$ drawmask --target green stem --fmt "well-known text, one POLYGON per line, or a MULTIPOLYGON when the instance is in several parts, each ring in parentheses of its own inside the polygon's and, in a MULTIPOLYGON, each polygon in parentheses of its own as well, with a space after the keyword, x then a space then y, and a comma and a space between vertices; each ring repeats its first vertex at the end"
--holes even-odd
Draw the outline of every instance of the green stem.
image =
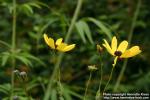
POLYGON ((82 100, 86 100, 87 91, 92 77, 92 72, 91 70, 89 78, 87 82, 85 91, 84 95, 84 99, 82 100))
MULTIPOLYGON (((59 67, 62 61, 63 55, 65 54, 61 53, 60 53, 58 57, 58 60, 54 68, 52 75, 49 80, 48 86, 44 96, 44 100, 49 100, 51 89, 52 81, 55 75, 56 74, 59 67)), ((68 41, 73 30, 74 26, 79 14, 82 4, 83 0, 78 0, 77 7, 76 6, 75 12, 72 19, 71 24, 68 30, 65 40, 65 42, 69 42, 68 41)))
MULTIPOLYGON (((141 5, 141 0, 138 0, 138 2, 135 13, 134 12, 134 16, 132 22, 131 28, 129 32, 128 41, 130 46, 130 44, 132 39, 133 33, 135 27, 136 21, 138 17, 141 5)), ((112 91, 116 92, 119 86, 124 73, 128 62, 128 60, 127 58, 124 62, 121 70, 118 78, 116 83, 114 87, 114 90, 112 91)))
POLYGON ((79 15, 80 10, 82 5, 83 0, 78 0, 77 6, 75 12, 73 16, 73 18, 71 22, 71 24, 68 30, 65 40, 65 42, 68 42, 69 39, 74 27, 76 21, 79 15))
POLYGON ((100 64, 101 62, 100 67, 100 76, 99 87, 96 94, 96 100, 100 100, 101 92, 101 90, 102 78, 103 73, 102 68, 103 67, 101 54, 100 55, 100 64))
POLYGON ((100 68, 100 75, 99 88, 99 93, 101 90, 102 76, 103 74, 102 67, 103 67, 101 55, 100 56, 100 63, 101 61, 100 68))
POLYGON ((57 92, 59 100, 64 100, 63 96, 62 85, 60 79, 60 67, 58 70, 58 74, 57 87, 57 92))
POLYGON ((11 93, 10 100, 14 99, 13 98, 14 86, 14 75, 15 77, 13 70, 14 72, 16 62, 15 58, 15 54, 16 42, 16 0, 13 0, 13 16, 12 29, 12 51, 11 49, 12 55, 12 67, 11 80, 11 93))
POLYGON ((12 55, 12 66, 11 79, 11 93, 10 100, 13 100, 14 88, 14 80, 15 76, 13 71, 15 70, 15 60, 12 55))
POLYGON ((109 83, 112 78, 113 71, 115 67, 112 67, 111 73, 109 77, 109 81, 108 79, 106 86, 104 88, 103 93, 104 93, 109 83))
POLYGON ((13 0, 13 20, 12 33, 12 49, 14 50, 16 46, 16 0, 13 0))

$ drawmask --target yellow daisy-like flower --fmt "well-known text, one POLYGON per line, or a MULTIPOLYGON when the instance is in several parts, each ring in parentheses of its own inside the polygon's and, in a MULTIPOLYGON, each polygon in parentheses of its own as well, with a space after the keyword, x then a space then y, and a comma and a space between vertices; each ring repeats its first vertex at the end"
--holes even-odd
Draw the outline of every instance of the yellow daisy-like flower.
POLYGON ((62 52, 66 52, 71 50, 75 48, 75 44, 73 44, 69 45, 63 42, 63 38, 60 38, 56 40, 56 43, 53 38, 47 36, 47 34, 44 34, 44 39, 46 43, 50 48, 55 49, 62 52))
POLYGON ((134 46, 127 50, 128 44, 129 43, 125 40, 120 43, 118 47, 117 46, 117 40, 115 36, 112 38, 111 45, 111 47, 105 39, 104 38, 104 42, 103 46, 107 49, 108 52, 115 57, 113 65, 113 68, 115 66, 118 58, 127 58, 132 57, 140 53, 141 53, 140 47, 138 46, 134 46))

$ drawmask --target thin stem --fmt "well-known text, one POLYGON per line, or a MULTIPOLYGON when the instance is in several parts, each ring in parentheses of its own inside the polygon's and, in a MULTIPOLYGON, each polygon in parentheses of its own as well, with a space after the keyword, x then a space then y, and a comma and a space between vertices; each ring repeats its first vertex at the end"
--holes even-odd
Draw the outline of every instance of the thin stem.
POLYGON ((14 50, 16 46, 16 0, 13 0, 13 19, 12 32, 12 49, 14 50))
POLYGON ((104 93, 111 79, 112 79, 113 71, 115 67, 112 67, 111 74, 110 72, 109 80, 107 82, 106 86, 104 88, 103 93, 104 93))
POLYGON ((100 56, 100 63, 101 61, 100 68, 100 75, 99 88, 99 93, 101 90, 102 76, 103 74, 102 67, 103 67, 101 55, 100 56))
MULTIPOLYGON (((131 27, 128 38, 129 46, 130 44, 132 39, 133 33, 135 27, 136 21, 138 17, 141 5, 141 0, 138 0, 138 2, 135 13, 134 14, 131 27)), ((114 87, 113 91, 116 92, 119 86, 124 73, 128 62, 128 59, 126 59, 123 64, 123 66, 121 70, 116 83, 114 87)))
MULTIPOLYGON (((52 81, 54 77, 57 72, 57 70, 59 67, 62 61, 63 55, 63 53, 60 53, 58 57, 58 60, 55 66, 51 77, 50 77, 47 89, 45 93, 44 100, 49 100, 51 89, 52 81)), ((68 42, 69 39, 73 30, 74 26, 79 14, 82 4, 83 0, 78 0, 77 6, 76 7, 75 12, 72 19, 71 24, 68 30, 65 40, 65 42, 68 42)))
POLYGON ((99 87, 96 94, 96 100, 99 100, 101 95, 100 96, 101 90, 102 78, 103 73, 102 68, 103 67, 101 54, 100 54, 99 58, 100 56, 100 64, 101 62, 100 66, 100 70, 99 73, 100 71, 100 76, 99 87))
MULTIPOLYGON (((61 69, 62 68, 58 67, 57 72, 57 77, 56 82, 57 80, 57 88, 58 86, 57 91, 59 96, 59 100, 63 100, 62 85, 61 84, 61 69)), ((55 56, 56 56, 56 55, 55 54, 55 56)))
POLYGON ((14 99, 13 98, 14 90, 14 82, 15 76, 13 71, 15 70, 15 60, 12 55, 12 66, 11 79, 11 93, 10 100, 14 99))
POLYGON ((11 49, 12 53, 12 66, 11 79, 11 93, 10 100, 14 99, 13 98, 14 86, 14 78, 15 76, 13 70, 14 72, 16 61, 14 55, 15 57, 16 40, 16 0, 13 0, 13 16, 12 29, 12 51, 11 49))
POLYGON ((59 100, 64 100, 63 96, 62 87, 60 79, 60 67, 58 70, 58 76, 57 85, 57 89, 59 100))
POLYGON ((60 85, 61 83, 61 70, 59 66, 58 71, 58 81, 60 85))
POLYGON ((82 100, 86 100, 86 97, 88 89, 92 76, 92 72, 91 70, 89 78, 87 82, 85 91, 84 95, 84 99, 82 100))
POLYGON ((71 22, 71 24, 68 30, 65 40, 65 42, 68 42, 69 39, 74 27, 76 21, 79 15, 80 10, 82 5, 83 0, 78 0, 77 6, 75 12, 73 16, 73 18, 71 22))
POLYGON ((53 70, 52 76, 50 77, 50 79, 49 79, 49 83, 48 83, 47 90, 46 89, 45 96, 44 96, 44 100, 49 100, 50 94, 51 93, 51 86, 52 86, 52 82, 54 81, 54 78, 56 74, 59 67, 60 59, 62 59, 63 56, 62 55, 62 53, 58 56, 58 62, 56 63, 54 70, 53 70), (57 67, 56 66, 57 65, 57 67), (58 63, 59 62, 59 63, 58 63))

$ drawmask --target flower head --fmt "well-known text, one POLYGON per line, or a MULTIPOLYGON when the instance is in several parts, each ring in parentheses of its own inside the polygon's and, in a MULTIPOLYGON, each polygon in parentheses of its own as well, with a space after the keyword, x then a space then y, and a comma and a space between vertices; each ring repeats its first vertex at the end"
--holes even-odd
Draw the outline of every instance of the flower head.
POLYGON ((44 39, 46 43, 50 48, 55 49, 62 52, 66 52, 71 50, 75 48, 75 44, 67 45, 69 44, 64 43, 62 38, 57 39, 56 42, 55 42, 53 38, 47 36, 47 34, 44 34, 44 39))
POLYGON ((134 46, 129 49, 127 49, 128 45, 128 42, 125 40, 120 43, 118 47, 117 46, 117 40, 115 36, 112 38, 111 45, 111 47, 105 39, 104 40, 104 44, 103 45, 109 53, 115 57, 114 61, 113 66, 115 66, 118 58, 127 58, 135 56, 140 53, 141 53, 140 47, 138 46, 134 46))

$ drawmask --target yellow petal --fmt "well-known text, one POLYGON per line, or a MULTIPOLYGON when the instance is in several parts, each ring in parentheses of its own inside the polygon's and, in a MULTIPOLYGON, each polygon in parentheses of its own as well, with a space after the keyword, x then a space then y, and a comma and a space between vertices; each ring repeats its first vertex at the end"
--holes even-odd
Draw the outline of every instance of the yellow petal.
POLYGON ((64 43, 62 43, 58 45, 56 49, 59 51, 65 52, 62 50, 68 45, 64 43))
POLYGON ((44 34, 44 39, 47 45, 53 49, 55 49, 55 47, 54 40, 52 38, 48 38, 47 34, 44 34))
POLYGON ((59 38, 58 40, 57 38, 56 44, 57 46, 61 44, 63 40, 63 38, 59 38))
POLYGON ((133 46, 133 47, 125 51, 121 56, 121 58, 127 58, 132 57, 140 53, 141 53, 141 51, 139 47, 140 46, 133 46))
POLYGON ((127 49, 128 43, 127 41, 122 41, 118 47, 117 51, 121 51, 123 54, 126 49, 127 49))
POLYGON ((112 65, 114 68, 116 65, 118 57, 115 57, 114 62, 112 65))
POLYGON ((49 42, 47 34, 42 35, 44 36, 44 41, 45 39, 46 44, 49 44, 48 40, 49 42))
POLYGON ((69 51, 75 48, 75 44, 72 44, 67 46, 62 50, 65 52, 69 51))
POLYGON ((111 55, 114 55, 114 53, 110 47, 107 41, 104 39, 105 44, 102 44, 107 50, 111 55))
POLYGON ((114 36, 111 43, 111 47, 113 52, 115 52, 117 49, 117 40, 115 36, 114 36))

